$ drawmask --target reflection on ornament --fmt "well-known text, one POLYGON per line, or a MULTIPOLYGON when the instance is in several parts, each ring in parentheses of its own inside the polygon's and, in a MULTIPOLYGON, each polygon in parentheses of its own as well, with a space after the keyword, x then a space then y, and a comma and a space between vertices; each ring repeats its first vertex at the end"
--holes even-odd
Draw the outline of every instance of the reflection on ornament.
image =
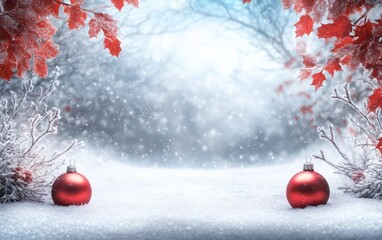
POLYGON ((56 205, 66 206, 73 205, 81 205, 89 203, 92 193, 91 185, 90 184, 86 177, 81 174, 77 173, 76 168, 72 162, 67 168, 67 172, 61 175, 54 181, 51 192, 53 201, 56 205))
POLYGON ((323 176, 318 173, 314 171, 313 163, 307 161, 304 165, 303 171, 296 174, 291 178, 287 186, 286 194, 289 204, 294 208, 304 208, 308 206, 315 206, 323 204, 326 204, 329 198, 330 192, 329 186, 326 180, 323 176))

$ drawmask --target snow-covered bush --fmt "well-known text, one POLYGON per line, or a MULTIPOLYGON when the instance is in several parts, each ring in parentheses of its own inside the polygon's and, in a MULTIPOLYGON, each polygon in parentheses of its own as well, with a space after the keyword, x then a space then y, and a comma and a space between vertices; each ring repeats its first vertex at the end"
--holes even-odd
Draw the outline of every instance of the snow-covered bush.
POLYGON ((56 123, 60 118, 60 111, 56 108, 50 108, 45 104, 46 98, 54 92, 58 82, 58 69, 56 69, 56 77, 52 80, 47 88, 34 88, 33 84, 36 80, 33 76, 28 79, 19 80, 19 84, 13 84, 12 87, 2 92, 0 99, 0 203, 19 201, 41 201, 47 193, 47 189, 53 180, 52 172, 64 163, 58 159, 64 154, 75 147, 82 145, 82 143, 75 140, 65 149, 61 152, 53 151, 53 153, 45 146, 44 141, 48 136, 57 133, 56 123))
MULTIPOLYGON (((334 89, 333 99, 352 109, 349 119, 352 130, 340 136, 343 139, 336 139, 332 124, 327 129, 318 128, 319 133, 321 138, 330 142, 340 155, 341 161, 334 161, 327 158, 322 150, 320 154, 313 157, 324 161, 334 167, 338 173, 346 176, 352 180, 350 185, 342 187, 344 191, 353 193, 359 197, 382 199, 382 160, 381 156, 382 152, 382 113, 380 109, 370 113, 371 101, 367 104, 356 104, 351 97, 355 94, 349 90, 348 84, 344 85, 343 94, 336 89, 334 89), (351 149, 347 151, 344 149, 351 149)), ((371 81, 369 84, 373 84, 371 81)))

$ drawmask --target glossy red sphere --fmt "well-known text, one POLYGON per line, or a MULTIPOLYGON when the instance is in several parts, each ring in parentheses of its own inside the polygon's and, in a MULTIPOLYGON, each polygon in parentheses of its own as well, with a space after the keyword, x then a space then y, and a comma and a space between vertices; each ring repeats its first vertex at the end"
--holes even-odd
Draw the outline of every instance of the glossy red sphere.
POLYGON ((318 173, 314 171, 305 170, 294 175, 288 183, 286 193, 287 199, 290 204, 293 208, 304 208, 308 206, 315 206, 323 204, 326 204, 329 198, 330 192, 329 186, 326 180, 323 176, 318 173))
POLYGON ((65 206, 74 205, 80 205, 89 203, 92 193, 91 185, 85 176, 76 172, 71 172, 60 175, 53 184, 52 189, 52 193, 51 191, 53 202, 57 205, 65 206))

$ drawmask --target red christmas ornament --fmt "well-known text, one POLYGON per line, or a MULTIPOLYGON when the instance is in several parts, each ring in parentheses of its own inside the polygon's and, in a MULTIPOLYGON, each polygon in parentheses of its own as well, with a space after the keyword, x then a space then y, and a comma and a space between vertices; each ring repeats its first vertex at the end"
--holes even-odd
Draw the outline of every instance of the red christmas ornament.
POLYGON ((57 178, 53 184, 51 193, 53 201, 56 205, 66 206, 73 205, 81 205, 89 203, 92 193, 91 185, 85 176, 76 172, 76 167, 71 163, 67 168, 67 172, 61 175, 57 178))
POLYGON ((286 194, 289 204, 294 208, 304 208, 308 206, 315 206, 323 204, 326 204, 329 198, 330 192, 329 186, 326 180, 323 176, 318 173, 314 171, 313 163, 307 161, 304 165, 303 171, 296 174, 291 178, 287 186, 286 194))

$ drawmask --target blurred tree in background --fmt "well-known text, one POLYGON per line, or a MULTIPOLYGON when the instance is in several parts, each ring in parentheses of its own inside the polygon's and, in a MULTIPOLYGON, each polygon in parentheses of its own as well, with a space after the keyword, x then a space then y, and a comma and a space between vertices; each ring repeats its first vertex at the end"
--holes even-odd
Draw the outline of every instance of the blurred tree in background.
MULTIPOLYGON (((58 29, 53 41, 60 46, 60 55, 48 61, 49 67, 59 66, 61 75, 57 96, 49 101, 62 110, 61 128, 71 137, 83 139, 100 149, 110 149, 130 162, 152 165, 212 166, 241 165, 269 162, 284 155, 300 151, 316 141, 316 126, 328 120, 342 129, 344 119, 335 117, 337 112, 348 112, 347 108, 339 107, 332 101, 327 101, 327 93, 312 94, 313 90, 304 82, 297 80, 298 70, 303 64, 298 54, 304 51, 312 51, 312 55, 324 54, 330 50, 322 43, 316 44, 316 48, 307 49, 306 38, 296 42, 293 24, 299 18, 291 11, 283 11, 279 1, 258 1, 244 5, 238 0, 218 0, 204 1, 195 0, 191 1, 158 1, 154 3, 142 2, 140 10, 124 7, 120 15, 115 8, 102 9, 106 14, 113 15, 119 23, 123 51, 118 59, 109 57, 100 42, 105 39, 88 39, 88 28, 72 32, 60 19, 52 21, 58 29)), ((12 80, 10 84, 2 82, 2 91, 6 91, 8 86, 20 83, 12 80)), ((103 1, 94 1, 94 5, 102 5, 103 1)))

